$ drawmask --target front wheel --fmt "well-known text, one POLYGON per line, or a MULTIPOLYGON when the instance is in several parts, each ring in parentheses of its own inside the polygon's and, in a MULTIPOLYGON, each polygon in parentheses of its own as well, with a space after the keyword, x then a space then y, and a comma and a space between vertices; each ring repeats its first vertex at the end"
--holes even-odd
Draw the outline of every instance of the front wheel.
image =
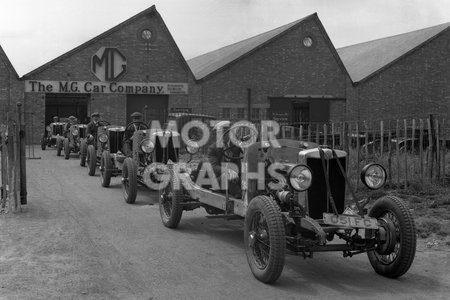
POLYGON ((89 145, 87 149, 87 162, 88 174, 89 176, 93 176, 95 175, 96 167, 96 153, 95 149, 93 145, 89 145))
POLYGON ((57 154, 57 156, 61 156, 62 146, 62 142, 61 138, 58 137, 56 140, 57 154))
POLYGON ((130 204, 134 204, 137 196, 137 168, 135 163, 132 158, 126 158, 123 164, 122 175, 122 188, 125 201, 130 204))
POLYGON ((266 283, 272 283, 276 281, 281 274, 284 267, 286 241, 285 234, 285 229, 281 213, 276 203, 271 198, 264 196, 257 196, 251 200, 245 217, 244 234, 244 241, 246 254, 248 263, 253 274, 259 281, 266 283))
POLYGON ((67 137, 64 141, 64 150, 65 158, 67 161, 70 157, 70 149, 71 151, 70 146, 69 140, 67 137))
POLYGON ((80 166, 84 167, 86 164, 87 148, 87 144, 85 140, 83 140, 85 139, 81 140, 80 149, 80 166))
POLYGON ((407 272, 413 262, 416 250, 416 233, 414 221, 408 208, 402 200, 393 196, 384 196, 376 201, 369 213, 370 217, 377 218, 380 225, 380 231, 384 232, 386 242, 378 244, 377 249, 367 253, 370 262, 375 271, 380 275, 392 278, 396 278, 401 276, 407 272))
POLYGON ((45 135, 44 135, 41 140, 41 148, 42 150, 46 150, 47 143, 47 139, 46 139, 45 135))
POLYGON ((111 179, 112 173, 112 164, 110 152, 105 150, 102 154, 100 165, 101 181, 101 185, 104 187, 109 187, 111 179))
POLYGON ((182 216, 183 210, 182 203, 184 198, 184 194, 180 182, 177 186, 174 171, 170 171, 170 180, 167 185, 164 189, 160 191, 159 196, 159 206, 160 214, 162 221, 163 225, 169 228, 175 228, 178 226, 182 216))

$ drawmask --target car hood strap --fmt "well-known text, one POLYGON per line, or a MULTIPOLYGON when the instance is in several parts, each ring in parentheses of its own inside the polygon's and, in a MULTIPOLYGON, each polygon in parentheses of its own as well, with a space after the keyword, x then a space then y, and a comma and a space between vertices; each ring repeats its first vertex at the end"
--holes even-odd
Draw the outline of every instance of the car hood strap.
POLYGON ((326 165, 324 152, 322 148, 318 147, 320 148, 318 148, 322 164, 323 171, 324 173, 327 191, 327 202, 330 203, 331 203, 333 211, 335 215, 338 215, 338 213, 333 197, 331 192, 331 188, 329 178, 329 174, 328 169, 326 165))

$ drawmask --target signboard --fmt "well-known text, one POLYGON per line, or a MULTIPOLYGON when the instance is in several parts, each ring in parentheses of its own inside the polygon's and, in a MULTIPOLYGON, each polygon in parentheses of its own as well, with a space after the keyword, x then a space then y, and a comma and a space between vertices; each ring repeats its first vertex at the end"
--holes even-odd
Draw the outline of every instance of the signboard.
POLYGON ((25 92, 30 93, 75 93, 112 94, 175 94, 188 94, 188 83, 169 83, 165 82, 161 83, 126 82, 114 82, 108 83, 104 82, 82 81, 53 81, 31 80, 25 80, 25 92))
POLYGON ((274 112, 273 110, 272 115, 272 120, 276 121, 280 126, 289 125, 289 112, 279 112, 281 111, 274 112))
POLYGON ((100 80, 109 82, 113 81, 117 81, 120 77, 126 73, 127 69, 127 61, 125 57, 117 48, 107 47, 102 47, 92 56, 91 65, 91 70, 94 75, 100 80))
POLYGON ((170 112, 173 113, 192 113, 192 108, 178 107, 172 107, 171 109, 170 107, 170 112))

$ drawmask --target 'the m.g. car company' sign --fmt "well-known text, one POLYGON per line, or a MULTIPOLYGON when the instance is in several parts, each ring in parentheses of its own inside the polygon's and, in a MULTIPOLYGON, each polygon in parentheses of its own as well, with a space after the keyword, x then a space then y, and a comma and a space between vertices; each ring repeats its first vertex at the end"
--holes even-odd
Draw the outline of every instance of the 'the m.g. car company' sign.
POLYGON ((34 93, 94 93, 117 94, 188 94, 188 83, 152 83, 130 82, 114 82, 108 83, 104 82, 82 81, 52 81, 28 80, 25 83, 25 92, 34 93))

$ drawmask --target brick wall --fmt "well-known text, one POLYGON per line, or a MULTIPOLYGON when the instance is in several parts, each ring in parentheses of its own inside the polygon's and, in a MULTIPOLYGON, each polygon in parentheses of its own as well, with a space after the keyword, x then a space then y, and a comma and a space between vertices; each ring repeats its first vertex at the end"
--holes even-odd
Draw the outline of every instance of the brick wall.
POLYGON ((425 118, 430 114, 446 118, 450 117, 450 58, 449 54, 450 44, 450 29, 441 35, 410 54, 402 58, 387 69, 353 88, 349 84, 347 100, 348 120, 374 120, 404 118, 425 118))
MULTIPOLYGON (((223 71, 201 82, 202 89, 203 111, 207 112, 221 110, 221 107, 230 107, 235 110, 239 107, 247 108, 247 88, 251 88, 252 100, 252 106, 257 107, 269 108, 269 97, 282 97, 286 95, 331 95, 338 98, 345 99, 346 95, 346 75, 339 66, 315 19, 311 19, 273 41, 263 48, 259 49, 223 71), (302 41, 305 36, 311 36, 314 42, 312 47, 308 48, 303 46, 302 41)), ((339 101, 339 104, 332 104, 333 118, 338 118, 341 112, 344 118, 345 106, 343 101, 339 101)))
MULTIPOLYGON (((35 73, 23 79, 30 80, 84 81, 100 81, 91 71, 91 57, 102 47, 117 47, 127 59, 127 73, 118 81, 123 82, 172 82, 193 83, 194 81, 190 71, 177 52, 176 47, 162 20, 156 12, 151 12, 136 19, 119 30, 92 43, 73 54, 44 69, 40 73, 35 73), (156 39, 149 51, 145 43, 137 36, 143 28, 151 28, 156 34, 156 39)), ((88 105, 88 114, 94 111, 100 111, 104 119, 116 124, 124 124, 126 120, 126 95, 108 94, 91 94, 88 105)), ((45 94, 31 93, 25 93, 25 105, 30 112, 34 112, 37 124, 43 127, 36 126, 35 133, 40 136, 43 131, 45 115, 45 94)), ((185 106, 194 101, 198 101, 198 97, 190 95, 169 95, 169 108, 173 106, 185 106)))

